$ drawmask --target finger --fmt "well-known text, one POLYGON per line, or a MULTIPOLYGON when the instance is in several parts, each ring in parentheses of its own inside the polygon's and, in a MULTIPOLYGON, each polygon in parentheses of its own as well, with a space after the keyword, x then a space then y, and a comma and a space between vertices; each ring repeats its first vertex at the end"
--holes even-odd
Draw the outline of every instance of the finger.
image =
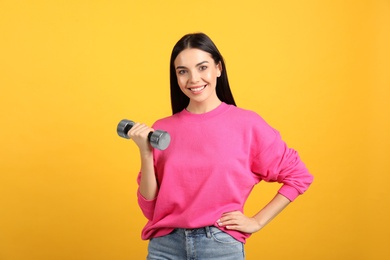
POLYGON ((240 224, 238 222, 234 221, 230 221, 222 223, 221 227, 222 226, 229 228, 228 227, 236 226, 240 226, 240 224))
POLYGON ((240 226, 241 226, 240 222, 239 222, 235 220, 231 220, 229 221, 224 222, 223 221, 222 226, 228 229, 236 229, 240 226))
POLYGON ((218 220, 216 221, 219 223, 226 223, 230 221, 232 221, 235 219, 231 216, 226 216, 222 217, 218 220))
POLYGON ((227 213, 229 214, 225 214, 221 216, 220 221, 222 222, 231 221, 235 221, 241 218, 242 216, 238 214, 232 213, 227 213))
POLYGON ((220 219, 216 222, 224 222, 232 220, 235 220, 241 217, 242 215, 242 213, 238 211, 235 211, 231 212, 227 212, 222 214, 220 219))
POLYGON ((128 136, 132 138, 133 136, 134 138, 135 134, 140 127, 140 123, 135 123, 129 130, 127 134, 128 134, 128 136))
POLYGON ((148 127, 148 126, 144 124, 136 123, 130 130, 128 134, 129 134, 130 137, 139 137, 137 136, 143 137, 147 136, 152 129, 148 127))
POLYGON ((230 212, 226 212, 221 215, 223 216, 235 216, 243 214, 239 211, 232 211, 230 212))
POLYGON ((227 229, 232 230, 236 230, 240 231, 241 229, 239 225, 228 225, 224 227, 227 229))
POLYGON ((217 225, 222 226, 234 225, 238 225, 242 222, 238 219, 234 218, 222 218, 216 222, 219 224, 217 225))
POLYGON ((148 126, 147 125, 140 123, 135 123, 130 130, 132 132, 140 132, 138 131, 144 129, 148 126))

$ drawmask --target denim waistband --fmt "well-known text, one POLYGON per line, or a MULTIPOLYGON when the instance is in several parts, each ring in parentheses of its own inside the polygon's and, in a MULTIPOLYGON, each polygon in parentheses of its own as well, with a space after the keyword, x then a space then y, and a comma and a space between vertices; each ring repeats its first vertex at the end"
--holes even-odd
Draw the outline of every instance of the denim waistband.
POLYGON ((185 234, 185 236, 191 236, 202 235, 206 235, 207 238, 209 238, 211 237, 211 233, 210 229, 214 227, 207 226, 205 227, 197 228, 193 229, 189 229, 177 228, 176 230, 185 234))

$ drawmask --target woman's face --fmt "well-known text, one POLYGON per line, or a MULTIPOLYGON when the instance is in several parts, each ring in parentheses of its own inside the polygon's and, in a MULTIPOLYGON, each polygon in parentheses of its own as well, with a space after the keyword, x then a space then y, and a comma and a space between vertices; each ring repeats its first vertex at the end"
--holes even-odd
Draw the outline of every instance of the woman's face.
POLYGON ((218 78, 221 74, 221 64, 215 64, 215 63, 210 53, 194 48, 188 48, 179 53, 174 62, 178 84, 181 90, 190 100, 190 105, 199 104, 212 106, 214 104, 220 103, 216 93, 217 76, 218 78))

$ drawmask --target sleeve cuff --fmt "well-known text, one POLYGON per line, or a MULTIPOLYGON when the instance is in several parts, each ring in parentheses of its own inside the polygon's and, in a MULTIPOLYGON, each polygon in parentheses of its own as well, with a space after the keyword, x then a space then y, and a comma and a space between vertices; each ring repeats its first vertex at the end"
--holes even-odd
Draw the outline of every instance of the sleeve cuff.
POLYGON ((155 205, 157 197, 152 200, 149 200, 145 199, 139 191, 139 189, 137 192, 138 202, 141 209, 146 218, 150 220, 152 219, 154 212, 155 205))
POLYGON ((285 184, 279 189, 278 193, 284 196, 292 202, 293 201, 300 195, 299 191, 293 187, 285 184))

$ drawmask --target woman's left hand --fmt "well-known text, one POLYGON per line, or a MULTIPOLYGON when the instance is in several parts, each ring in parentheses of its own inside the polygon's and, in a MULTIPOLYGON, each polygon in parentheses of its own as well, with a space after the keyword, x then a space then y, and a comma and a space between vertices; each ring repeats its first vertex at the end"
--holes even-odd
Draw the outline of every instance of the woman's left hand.
POLYGON ((230 230, 235 230, 246 233, 254 233, 260 230, 261 228, 260 224, 253 218, 250 218, 244 215, 242 212, 238 211, 231 211, 233 212, 229 212, 222 214, 221 219, 217 220, 217 224, 220 226, 230 230))

